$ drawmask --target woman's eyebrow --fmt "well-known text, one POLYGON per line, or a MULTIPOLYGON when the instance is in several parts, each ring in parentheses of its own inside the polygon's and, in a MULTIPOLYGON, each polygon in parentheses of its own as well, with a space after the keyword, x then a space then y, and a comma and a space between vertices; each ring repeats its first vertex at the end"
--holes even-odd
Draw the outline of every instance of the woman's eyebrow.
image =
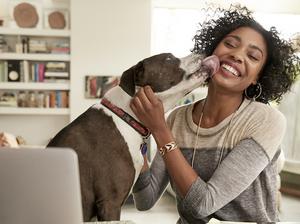
MULTIPOLYGON (((263 56, 264 55, 263 52, 258 46, 251 44, 249 47, 253 49, 258 50, 262 55, 263 56)), ((239 36, 233 35, 227 35, 227 37, 231 37, 235 39, 239 42, 241 42, 241 38, 239 36)))
POLYGON ((263 52, 258 46, 254 45, 250 45, 249 47, 253 49, 255 49, 259 51, 261 51, 259 52, 263 55, 262 56, 264 55, 263 52))

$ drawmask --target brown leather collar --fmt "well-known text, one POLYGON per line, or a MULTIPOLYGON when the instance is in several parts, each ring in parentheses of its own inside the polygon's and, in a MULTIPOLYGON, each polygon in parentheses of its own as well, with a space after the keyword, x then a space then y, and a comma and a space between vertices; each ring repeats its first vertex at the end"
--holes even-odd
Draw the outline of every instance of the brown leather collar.
POLYGON ((112 103, 107 99, 106 98, 102 98, 101 103, 103 105, 114 113, 128 124, 133 128, 140 134, 145 138, 148 138, 150 135, 151 134, 149 130, 138 121, 122 109, 118 107, 112 103))

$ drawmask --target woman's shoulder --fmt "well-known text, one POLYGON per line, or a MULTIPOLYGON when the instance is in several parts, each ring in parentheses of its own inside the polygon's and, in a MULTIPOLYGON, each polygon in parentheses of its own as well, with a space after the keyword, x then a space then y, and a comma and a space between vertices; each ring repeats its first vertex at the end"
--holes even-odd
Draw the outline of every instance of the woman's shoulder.
POLYGON ((277 106, 273 104, 266 104, 259 102, 253 101, 255 102, 248 102, 250 103, 248 107, 244 108, 246 113, 250 118, 255 119, 261 122, 272 122, 279 123, 277 122, 284 123, 286 122, 286 119, 282 112, 281 112, 276 108, 277 106))
POLYGON ((244 123, 246 127, 246 136, 254 139, 258 143, 259 143, 266 152, 270 159, 274 156, 277 151, 285 133, 286 127, 286 120, 283 114, 277 109, 275 105, 271 105, 265 104, 258 102, 251 102, 245 114, 248 118, 244 119, 244 123))

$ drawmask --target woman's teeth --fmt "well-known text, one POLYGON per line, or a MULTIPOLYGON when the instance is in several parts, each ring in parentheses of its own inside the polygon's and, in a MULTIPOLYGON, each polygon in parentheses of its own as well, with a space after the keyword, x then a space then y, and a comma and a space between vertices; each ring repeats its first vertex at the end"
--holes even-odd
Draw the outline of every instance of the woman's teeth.
POLYGON ((235 69, 229 65, 227 64, 222 64, 222 68, 223 68, 231 73, 235 76, 240 77, 239 72, 235 69))

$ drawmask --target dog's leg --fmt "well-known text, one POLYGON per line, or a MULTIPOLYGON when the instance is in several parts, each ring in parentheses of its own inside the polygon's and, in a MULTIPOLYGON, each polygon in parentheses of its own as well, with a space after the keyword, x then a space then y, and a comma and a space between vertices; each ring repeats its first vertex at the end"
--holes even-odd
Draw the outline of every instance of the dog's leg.
POLYGON ((121 207, 121 203, 118 203, 114 200, 110 200, 112 201, 97 201, 96 206, 97 204, 97 215, 98 221, 107 221, 120 220, 121 207))
POLYGON ((88 167, 85 169, 80 169, 80 176, 81 188, 82 202, 83 216, 83 220, 86 222, 90 222, 95 216, 95 196, 93 190, 92 179, 91 174, 92 172, 86 164, 80 164, 81 166, 79 167, 88 167))

